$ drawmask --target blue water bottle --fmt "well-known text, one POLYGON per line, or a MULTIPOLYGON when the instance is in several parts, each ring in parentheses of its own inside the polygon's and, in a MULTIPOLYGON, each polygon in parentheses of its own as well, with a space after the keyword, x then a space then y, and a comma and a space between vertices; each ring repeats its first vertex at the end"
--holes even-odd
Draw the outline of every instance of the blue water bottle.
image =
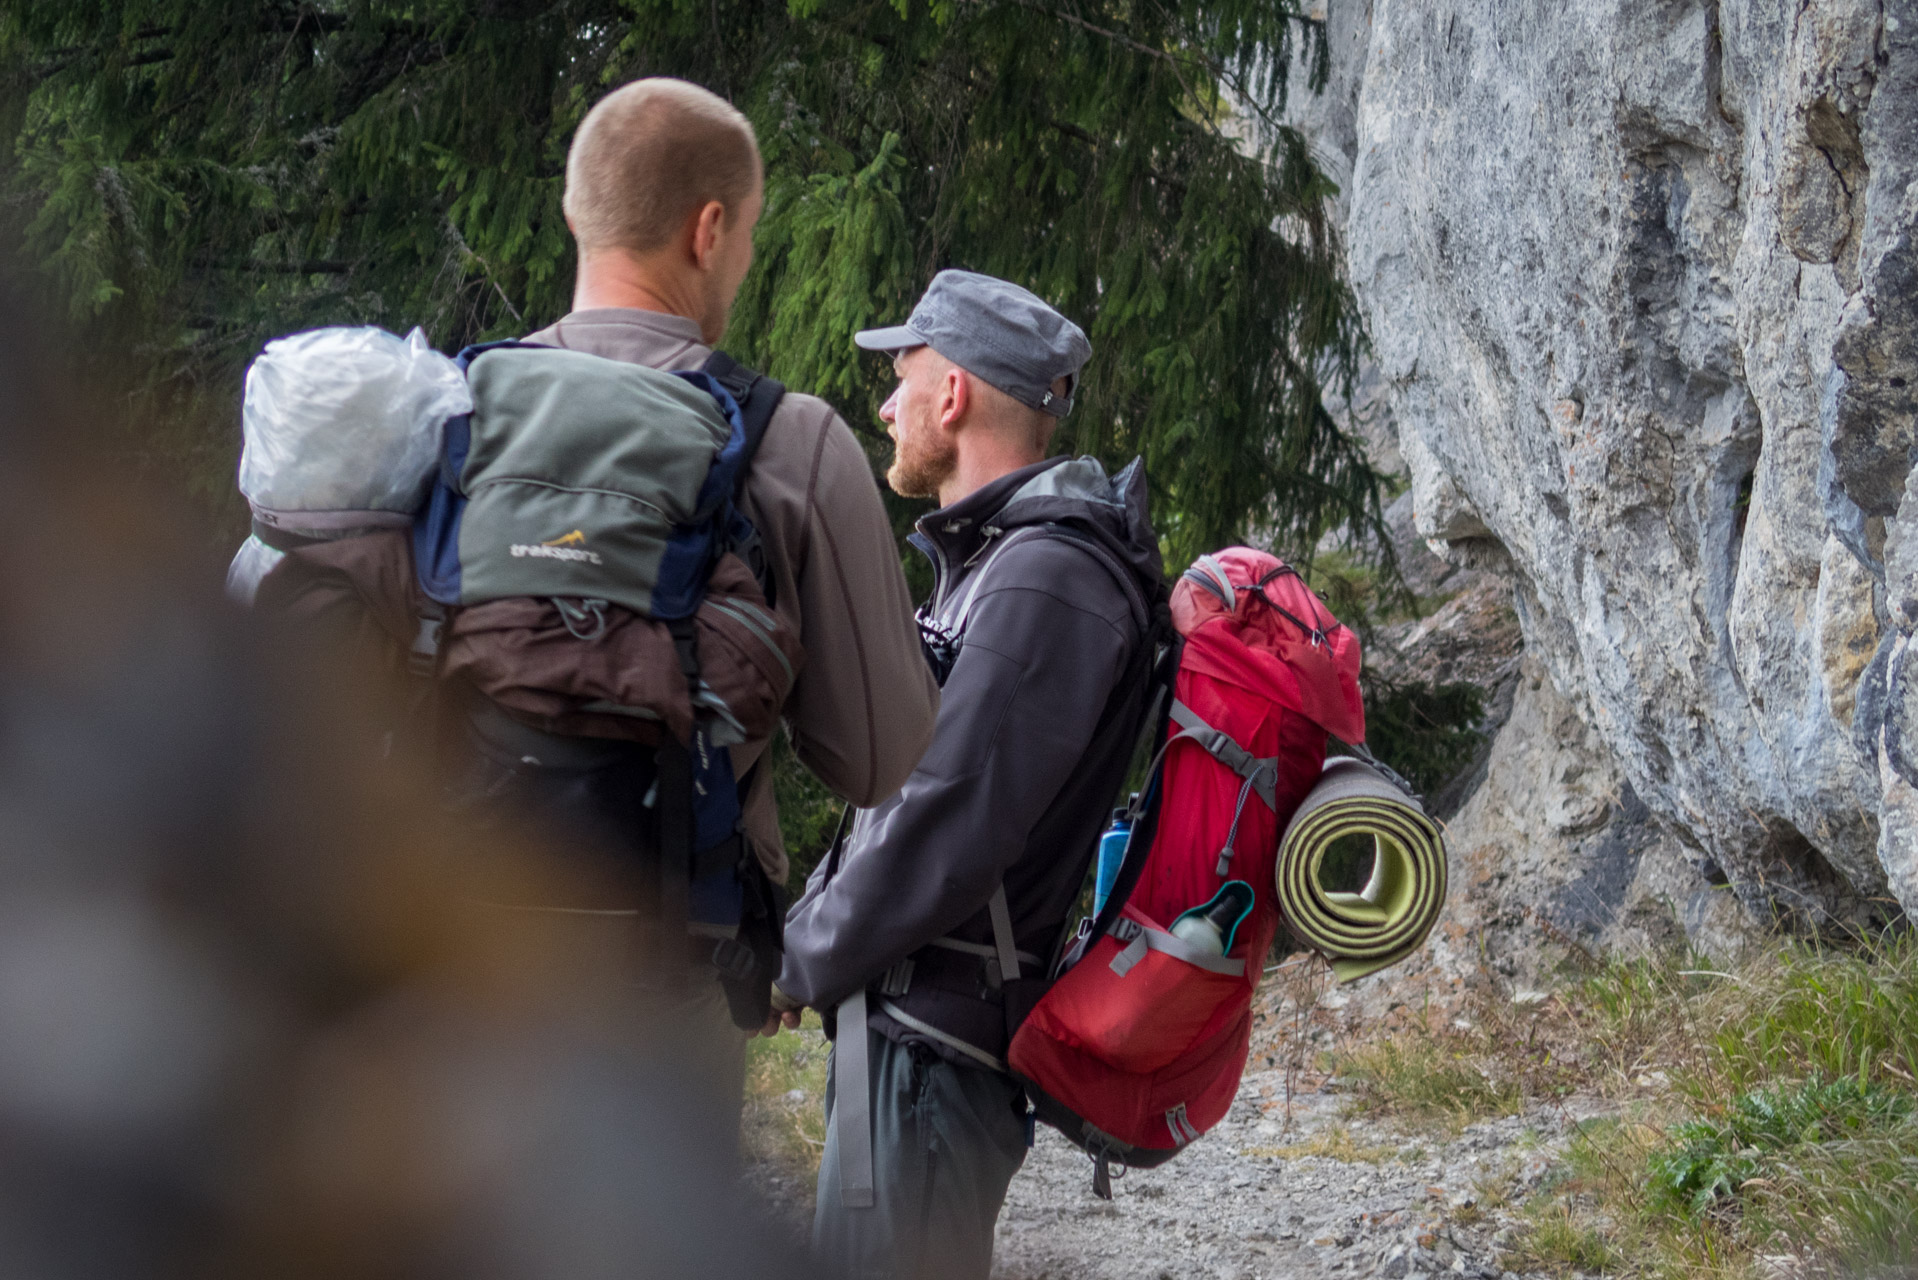
POLYGON ((1129 807, 1114 809, 1112 824, 1099 840, 1095 880, 1094 917, 1101 912, 1118 876, 1130 838, 1132 827, 1129 807))

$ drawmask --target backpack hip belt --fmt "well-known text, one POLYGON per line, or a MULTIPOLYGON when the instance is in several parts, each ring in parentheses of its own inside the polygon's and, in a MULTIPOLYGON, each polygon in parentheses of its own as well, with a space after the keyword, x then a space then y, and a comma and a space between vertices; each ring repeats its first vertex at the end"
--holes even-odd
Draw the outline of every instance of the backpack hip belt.
MULTIPOLYGON (((833 1122, 839 1148, 842 1202, 849 1208, 871 1207, 874 1202, 873 1157, 869 1114, 870 1072, 867 1032, 870 997, 864 986, 838 1004, 833 1122)), ((1006 893, 1002 883, 987 906, 995 938, 991 947, 948 937, 939 938, 916 955, 925 956, 934 948, 979 958, 997 969, 1002 981, 1018 981, 1029 967, 1036 970, 1044 964, 1039 958, 1016 948, 1006 893)), ((875 985, 879 1007, 901 1025, 951 1049, 986 1069, 1009 1075, 1005 1060, 904 1011, 889 997, 903 996, 910 987, 916 959, 910 956, 889 970, 875 985)))
MULTIPOLYGON (((983 944, 942 936, 889 968, 867 988, 883 996, 898 999, 919 988, 928 986, 985 999, 995 999, 1004 982, 1005 967, 996 944, 983 944)), ((1040 957, 1022 950, 1015 953, 1022 973, 1040 971, 1046 962, 1040 957)))

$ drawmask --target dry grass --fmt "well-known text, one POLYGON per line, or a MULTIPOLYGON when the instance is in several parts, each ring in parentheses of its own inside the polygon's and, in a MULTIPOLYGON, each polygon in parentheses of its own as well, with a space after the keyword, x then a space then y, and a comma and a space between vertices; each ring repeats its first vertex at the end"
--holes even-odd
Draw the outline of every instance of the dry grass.
POLYGON ((1399 1122, 1454 1131, 1476 1121, 1519 1113, 1529 1101, 1561 1098, 1575 1092, 1604 1093, 1630 1086, 1629 1077, 1617 1070, 1571 1002, 1561 994, 1515 1003, 1486 982, 1466 997, 1462 1006, 1399 1010, 1396 1024, 1384 1034, 1363 1035, 1324 1055, 1324 1063, 1351 1095, 1348 1110, 1354 1114, 1395 1117, 1399 1122))
POLYGON ((1332 1055, 1332 1065, 1351 1095, 1351 1112, 1391 1117, 1453 1131, 1479 1119, 1516 1114, 1523 1106, 1524 1092, 1477 1035, 1415 1027, 1396 1036, 1360 1044, 1332 1055))
POLYGON ((1612 1273, 1617 1267, 1621 1256, 1607 1235, 1574 1213, 1570 1204, 1556 1202, 1542 1205, 1527 1213, 1527 1227, 1520 1246, 1500 1259, 1503 1266, 1550 1270, 1555 1273, 1574 1272, 1612 1273))
POLYGON ((1844 951, 1796 945, 1726 968, 1693 956, 1603 964, 1548 996, 1516 1003, 1488 982, 1459 1009, 1413 1011, 1396 1025, 1326 1055, 1324 1063, 1350 1091, 1350 1111, 1448 1130, 1577 1094, 1611 1100, 1617 1114, 1580 1125, 1556 1165, 1523 1204, 1499 1206, 1490 1187, 1480 1189, 1480 1209, 1498 1208, 1517 1217, 1506 1266, 1563 1275, 1591 1273, 1652 1279, 1918 1275, 1918 941, 1903 936, 1844 951))
POLYGON ((748 1042, 746 1099, 742 1123, 742 1148, 746 1160, 773 1164, 791 1175, 809 1180, 816 1175, 825 1140, 824 1099, 829 1048, 816 1013, 808 1011, 800 1030, 748 1042))
POLYGON ((1324 1158, 1341 1162, 1378 1165, 1389 1160, 1406 1160, 1418 1152, 1418 1148, 1409 1148, 1402 1144, 1377 1144, 1361 1142, 1345 1125, 1333 1125, 1319 1131, 1303 1142, 1283 1146, 1250 1148, 1241 1152, 1244 1157, 1294 1159, 1302 1157, 1324 1158))
POLYGON ((1589 1269, 1569 1242, 1580 1232, 1596 1232, 1616 1249, 1615 1274, 1661 1278, 1905 1274, 1918 1263, 1918 944, 1904 936, 1849 950, 1795 946, 1725 969, 1699 962, 1615 964, 1569 991, 1566 1006, 1588 1031, 1594 1079, 1612 1086, 1639 1085, 1643 1102, 1623 1120, 1585 1125, 1566 1154, 1564 1183, 1532 1206, 1520 1245, 1529 1258, 1567 1270, 1589 1269))

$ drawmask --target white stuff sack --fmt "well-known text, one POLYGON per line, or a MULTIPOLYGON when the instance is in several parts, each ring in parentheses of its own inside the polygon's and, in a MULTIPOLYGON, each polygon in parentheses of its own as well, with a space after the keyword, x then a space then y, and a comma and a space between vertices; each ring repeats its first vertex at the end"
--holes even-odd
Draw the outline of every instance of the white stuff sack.
POLYGON ((246 372, 239 488, 263 523, 318 533, 405 522, 422 500, 436 463, 442 423, 473 408, 466 380, 454 361, 432 349, 420 328, 403 339, 377 327, 331 327, 296 334, 269 342, 246 372))

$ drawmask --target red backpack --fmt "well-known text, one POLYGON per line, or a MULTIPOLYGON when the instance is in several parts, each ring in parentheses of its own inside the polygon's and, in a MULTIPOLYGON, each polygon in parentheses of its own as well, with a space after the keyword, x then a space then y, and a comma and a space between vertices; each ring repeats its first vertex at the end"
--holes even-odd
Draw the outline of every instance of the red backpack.
POLYGON ((1236 1093, 1248 1053, 1253 994, 1281 919, 1273 901, 1274 867, 1281 831, 1321 775, 1328 732, 1353 745, 1364 741, 1358 639, 1332 617, 1294 570, 1269 554, 1238 546, 1197 560, 1171 592, 1172 621, 1180 638, 1170 704, 1156 729, 1157 757, 1136 811, 1119 877, 1097 919, 1084 922, 1056 980, 1017 1029, 1008 1058, 1042 1118, 1086 1150, 1095 1160, 1094 1191, 1109 1199, 1111 1164, 1148 1168, 1164 1162, 1224 1117, 1236 1093), (1213 901, 1234 881, 1250 889, 1251 908, 1229 933, 1223 957, 1193 946, 1167 931, 1179 916, 1213 901))

